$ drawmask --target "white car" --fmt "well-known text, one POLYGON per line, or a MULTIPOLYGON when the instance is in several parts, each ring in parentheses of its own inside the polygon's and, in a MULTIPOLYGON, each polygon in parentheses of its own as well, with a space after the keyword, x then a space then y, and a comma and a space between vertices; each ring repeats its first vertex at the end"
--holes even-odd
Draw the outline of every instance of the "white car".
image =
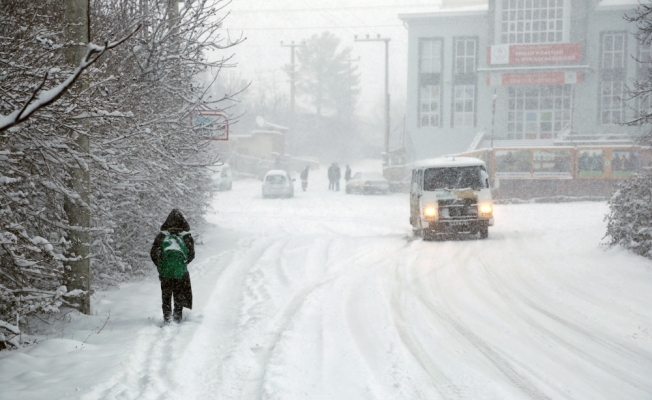
POLYGON ((389 183, 383 176, 383 175, 377 172, 358 172, 346 183, 345 192, 348 194, 354 193, 367 194, 375 194, 373 193, 386 194, 389 192, 389 183))
POLYGON ((225 163, 215 169, 212 177, 213 181, 213 185, 214 189, 219 191, 232 190, 232 174, 229 164, 225 163))
POLYGON ((275 197, 294 197, 294 183, 295 179, 291 178, 287 172, 283 170, 269 170, 263 178, 262 189, 262 198, 275 197))

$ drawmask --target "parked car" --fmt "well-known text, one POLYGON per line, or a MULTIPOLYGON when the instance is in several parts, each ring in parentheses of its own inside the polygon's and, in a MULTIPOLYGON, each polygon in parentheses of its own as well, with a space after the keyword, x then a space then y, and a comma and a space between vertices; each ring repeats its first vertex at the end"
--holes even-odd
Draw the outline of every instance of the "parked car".
POLYGON ((359 172, 354 174, 352 178, 346 183, 345 192, 348 194, 354 193, 367 194, 375 194, 373 193, 386 194, 389 192, 389 184, 382 174, 375 172, 359 172))
POLYGON ((230 190, 232 189, 232 172, 229 165, 225 163, 216 168, 214 173, 212 177, 213 181, 213 185, 214 189, 219 191, 230 190))
POLYGON ((262 187, 262 198, 275 197, 294 197, 294 181, 296 180, 290 177, 287 171, 281 170, 269 170, 263 178, 262 187))

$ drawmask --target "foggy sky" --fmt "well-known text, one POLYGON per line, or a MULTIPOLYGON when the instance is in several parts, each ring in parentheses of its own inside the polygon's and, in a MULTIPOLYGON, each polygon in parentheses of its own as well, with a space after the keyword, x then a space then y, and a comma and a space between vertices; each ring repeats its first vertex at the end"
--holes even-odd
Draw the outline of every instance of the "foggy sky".
POLYGON ((407 59, 407 30, 398 18, 398 13, 428 12, 438 7, 440 0, 271 0, 234 0, 225 8, 232 12, 224 22, 224 27, 232 37, 237 37, 242 32, 248 40, 234 48, 237 71, 252 82, 252 91, 257 84, 271 85, 273 81, 289 93, 289 84, 287 76, 280 68, 290 63, 290 49, 279 46, 282 40, 286 45, 294 41, 298 43, 314 34, 329 31, 340 37, 343 45, 353 47, 352 58, 362 57, 357 63, 361 77, 361 93, 358 105, 358 114, 369 117, 382 103, 384 88, 384 63, 385 51, 383 42, 354 42, 354 34, 364 38, 367 33, 375 38, 377 34, 391 38, 389 55, 390 69, 390 93, 393 105, 404 104, 406 85, 407 59))

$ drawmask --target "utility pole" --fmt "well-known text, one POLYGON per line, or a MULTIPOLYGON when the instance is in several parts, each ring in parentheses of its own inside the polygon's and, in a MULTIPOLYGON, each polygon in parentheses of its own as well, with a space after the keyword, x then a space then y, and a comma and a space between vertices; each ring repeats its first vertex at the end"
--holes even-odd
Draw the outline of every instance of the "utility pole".
MULTIPOLYGON (((79 195, 78 199, 72 200, 67 197, 64 203, 64 207, 68 220, 68 225, 72 227, 68 232, 68 240, 72 243, 67 254, 68 258, 78 258, 78 260, 66 262, 64 272, 64 278, 68 290, 80 289, 85 292, 79 299, 79 310, 85 314, 90 315, 90 239, 89 230, 91 226, 90 201, 90 171, 79 166, 69 169, 70 179, 69 184, 72 190, 79 195)), ((86 44, 90 42, 90 29, 89 22, 90 0, 65 0, 65 32, 66 42, 70 43, 65 49, 65 61, 72 68, 76 68, 84 57, 86 50, 86 44)), ((90 141, 87 133, 80 130, 76 132, 72 130, 68 133, 72 138, 76 146, 74 150, 82 156, 90 153, 90 141)), ((88 86, 88 82, 83 78, 78 81, 83 85, 88 86)))
POLYGON ((297 44, 293 41, 289 44, 284 45, 282 40, 280 43, 281 47, 287 47, 291 48, 291 61, 290 65, 291 69, 290 74, 291 91, 290 96, 290 120, 288 136, 286 140, 286 152, 293 152, 294 148, 295 122, 295 114, 296 76, 295 53, 295 48, 300 46, 303 44, 297 44))
POLYGON ((491 146, 490 146, 493 150, 494 134, 494 125, 495 117, 496 105, 496 101, 498 97, 496 93, 496 89, 494 89, 494 92, 492 100, 492 113, 491 132, 491 136, 490 138, 491 142, 491 146))
POLYGON ((362 42, 381 41, 385 43, 385 136, 384 140, 385 148, 385 153, 383 159, 384 164, 388 166, 389 158, 389 147, 390 125, 390 99, 388 83, 389 62, 388 53, 388 47, 390 38, 382 38, 379 33, 376 38, 371 38, 367 34, 365 39, 358 39, 357 35, 354 36, 354 40, 362 42))

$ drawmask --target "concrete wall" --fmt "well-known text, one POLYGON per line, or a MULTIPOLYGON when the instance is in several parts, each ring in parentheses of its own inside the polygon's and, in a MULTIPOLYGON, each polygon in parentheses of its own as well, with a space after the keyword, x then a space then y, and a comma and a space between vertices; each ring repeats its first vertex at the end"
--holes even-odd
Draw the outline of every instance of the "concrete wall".
POLYGON ((490 91, 484 82, 484 77, 478 73, 477 97, 476 106, 478 112, 476 116, 477 120, 476 127, 452 128, 452 105, 453 38, 459 36, 475 36, 479 37, 478 52, 479 66, 486 62, 487 32, 487 19, 483 14, 471 17, 465 17, 449 16, 445 18, 436 17, 416 22, 411 22, 409 26, 407 99, 406 126, 414 147, 415 159, 422 159, 441 155, 466 151, 468 146, 482 126, 488 127, 490 122, 490 107, 480 107, 479 102, 486 101, 487 95, 491 99, 490 91), (419 128, 418 123, 418 52, 419 40, 423 37, 435 37, 443 39, 442 55, 443 59, 442 81, 441 126, 419 128))

